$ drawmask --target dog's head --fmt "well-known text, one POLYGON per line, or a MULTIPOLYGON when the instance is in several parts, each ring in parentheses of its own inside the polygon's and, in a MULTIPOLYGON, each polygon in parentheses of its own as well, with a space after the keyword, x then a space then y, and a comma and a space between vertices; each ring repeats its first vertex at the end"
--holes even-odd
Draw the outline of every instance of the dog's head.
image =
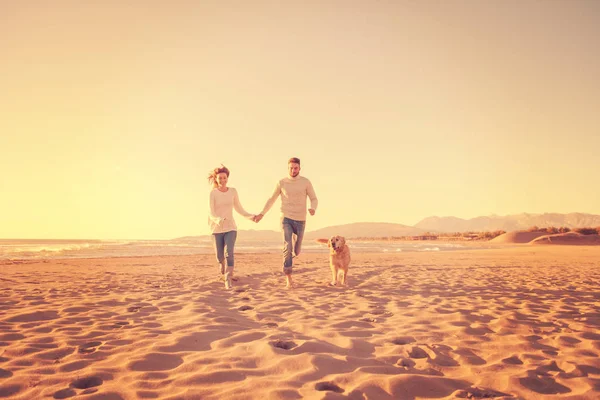
POLYGON ((335 252, 339 251, 343 249, 346 243, 345 238, 341 236, 332 236, 328 241, 328 247, 329 247, 335 252))

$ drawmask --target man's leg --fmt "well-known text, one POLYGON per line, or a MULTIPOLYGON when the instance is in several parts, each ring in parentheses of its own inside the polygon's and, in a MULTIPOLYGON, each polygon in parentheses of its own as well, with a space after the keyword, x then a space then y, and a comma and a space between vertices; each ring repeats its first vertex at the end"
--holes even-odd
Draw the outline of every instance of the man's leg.
POLYGON ((224 250, 225 246, 224 235, 223 233, 217 233, 212 235, 216 258, 218 262, 220 269, 220 273, 223 274, 225 273, 225 259, 224 250))
POLYGON ((294 221, 295 229, 294 228, 295 239, 294 248, 294 252, 296 256, 299 256, 301 251, 303 239, 305 228, 305 221, 294 221))
POLYGON ((283 271, 286 277, 286 287, 292 287, 292 281, 291 277, 292 271, 292 252, 293 246, 292 242, 293 230, 292 221, 286 218, 282 218, 282 228, 284 237, 283 258, 283 271))

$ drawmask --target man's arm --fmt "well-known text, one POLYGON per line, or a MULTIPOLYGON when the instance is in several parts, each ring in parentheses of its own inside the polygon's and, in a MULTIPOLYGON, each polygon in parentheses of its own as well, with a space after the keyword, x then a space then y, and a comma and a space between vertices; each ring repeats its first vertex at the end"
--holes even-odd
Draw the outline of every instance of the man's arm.
POLYGON ((307 193, 307 194, 310 200, 310 204, 309 213, 312 215, 314 215, 316 211, 318 204, 318 200, 315 192, 311 182, 309 181, 308 180, 307 193))
POLYGON ((280 182, 278 182, 271 196, 268 200, 263 208, 263 210, 254 218, 255 222, 259 222, 263 217, 270 209, 273 205, 281 193, 281 187, 280 182))

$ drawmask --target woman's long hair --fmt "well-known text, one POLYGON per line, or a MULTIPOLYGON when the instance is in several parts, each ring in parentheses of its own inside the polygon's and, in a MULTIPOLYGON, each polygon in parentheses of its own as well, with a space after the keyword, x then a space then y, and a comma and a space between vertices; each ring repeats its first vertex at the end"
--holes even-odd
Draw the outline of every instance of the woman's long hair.
POLYGON ((219 173, 225 173, 229 178, 230 173, 229 169, 223 165, 221 163, 221 166, 214 169, 209 173, 208 177, 208 181, 210 185, 212 185, 213 189, 218 187, 217 177, 219 173))

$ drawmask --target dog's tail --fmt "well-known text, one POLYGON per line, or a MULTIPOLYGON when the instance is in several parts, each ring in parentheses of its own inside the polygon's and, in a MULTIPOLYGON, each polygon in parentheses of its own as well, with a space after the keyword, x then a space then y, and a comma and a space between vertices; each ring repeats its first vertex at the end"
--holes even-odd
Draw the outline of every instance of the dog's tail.
POLYGON ((322 243, 328 243, 329 240, 325 238, 319 238, 315 240, 317 241, 315 242, 322 243))

